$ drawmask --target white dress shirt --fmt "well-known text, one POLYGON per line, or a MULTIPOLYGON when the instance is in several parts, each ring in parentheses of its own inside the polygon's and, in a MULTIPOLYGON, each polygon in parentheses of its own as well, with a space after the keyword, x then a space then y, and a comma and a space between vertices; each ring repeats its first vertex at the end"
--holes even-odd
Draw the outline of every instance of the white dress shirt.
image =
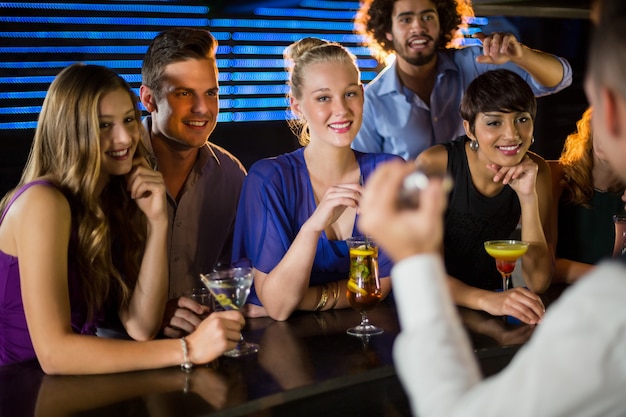
POLYGON ((397 372, 410 399, 413 413, 421 417, 481 416, 536 417, 545 416, 582 417, 601 416, 605 417, 626 416, 626 266, 616 261, 604 261, 588 275, 563 294, 549 309, 528 343, 518 352, 509 365, 498 374, 483 380, 474 354, 448 290, 444 266, 438 255, 418 255, 399 262, 392 270, 392 281, 402 330, 394 345, 394 358, 397 372))

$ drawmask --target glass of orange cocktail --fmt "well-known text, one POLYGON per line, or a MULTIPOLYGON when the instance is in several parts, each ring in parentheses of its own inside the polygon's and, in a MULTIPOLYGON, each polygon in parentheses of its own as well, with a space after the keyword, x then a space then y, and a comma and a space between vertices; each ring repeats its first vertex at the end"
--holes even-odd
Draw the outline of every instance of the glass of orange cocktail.
POLYGON ((347 330, 348 334, 356 336, 369 336, 383 333, 383 329, 371 324, 367 316, 367 312, 375 307, 382 297, 382 292, 378 272, 378 249, 371 239, 364 237, 352 237, 347 239, 350 257, 350 269, 347 287, 347 298, 352 308, 360 312, 361 316, 361 323, 358 325, 347 330))
POLYGON ((503 282, 503 291, 505 291, 512 288, 511 275, 515 268, 516 261, 527 252, 529 244, 527 242, 516 240, 492 240, 484 242, 484 247, 488 254, 496 260, 496 267, 502 276, 503 282))

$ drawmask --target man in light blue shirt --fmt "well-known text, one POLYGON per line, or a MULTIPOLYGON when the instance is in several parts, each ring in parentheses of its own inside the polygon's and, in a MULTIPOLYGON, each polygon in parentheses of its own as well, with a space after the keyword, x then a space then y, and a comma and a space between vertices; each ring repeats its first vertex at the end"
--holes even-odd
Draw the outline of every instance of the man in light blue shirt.
POLYGON ((479 74, 498 68, 505 68, 516 72, 528 82, 537 97, 558 92, 571 84, 572 70, 567 60, 523 46, 512 34, 477 35, 484 45, 453 49, 445 48, 457 31, 465 3, 461 0, 365 0, 357 19, 357 29, 369 39, 371 47, 381 59, 392 54, 396 59, 370 83, 366 89, 363 124, 351 147, 362 152, 382 152, 400 155, 406 160, 413 160, 424 150, 436 144, 449 142, 464 132, 458 109, 464 90, 479 74))

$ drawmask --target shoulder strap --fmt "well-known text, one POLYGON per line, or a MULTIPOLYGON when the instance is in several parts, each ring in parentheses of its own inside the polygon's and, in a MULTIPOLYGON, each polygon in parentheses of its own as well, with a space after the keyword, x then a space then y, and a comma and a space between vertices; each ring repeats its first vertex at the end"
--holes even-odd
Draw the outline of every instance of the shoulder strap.
POLYGON ((43 180, 36 180, 26 184, 22 185, 13 195, 6 207, 0 218, 0 225, 4 219, 6 214, 11 206, 26 190, 35 185, 44 184, 42 185, 54 186, 50 181, 41 179, 43 180))

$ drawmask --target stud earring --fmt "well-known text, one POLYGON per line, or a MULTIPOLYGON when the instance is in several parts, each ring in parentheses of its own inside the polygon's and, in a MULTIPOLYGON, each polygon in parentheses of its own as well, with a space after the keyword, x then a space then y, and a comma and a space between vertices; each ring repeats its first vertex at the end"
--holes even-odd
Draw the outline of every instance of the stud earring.
POLYGON ((479 144, 477 140, 470 140, 470 142, 469 147, 471 151, 476 152, 477 152, 478 148, 479 148, 479 144))
POLYGON ((532 136, 531 139, 531 145, 534 144, 535 140, 534 136, 532 136))

